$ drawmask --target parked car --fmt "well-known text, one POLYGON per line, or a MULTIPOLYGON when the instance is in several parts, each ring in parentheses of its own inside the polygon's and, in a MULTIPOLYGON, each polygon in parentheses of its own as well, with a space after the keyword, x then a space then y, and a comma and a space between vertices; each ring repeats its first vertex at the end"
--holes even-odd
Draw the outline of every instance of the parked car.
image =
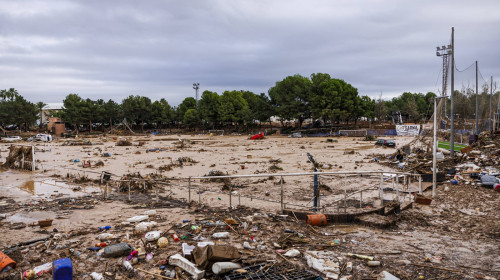
POLYGON ((374 144, 377 145, 389 147, 396 147, 396 144, 394 140, 388 139, 378 139, 376 143, 374 144))
POLYGON ((23 139, 19 136, 8 136, 10 137, 5 137, 0 140, 7 142, 21 141, 23 139))
POLYGON ((52 141, 52 136, 48 134, 37 134, 34 138, 33 140, 38 141, 48 142, 52 141))

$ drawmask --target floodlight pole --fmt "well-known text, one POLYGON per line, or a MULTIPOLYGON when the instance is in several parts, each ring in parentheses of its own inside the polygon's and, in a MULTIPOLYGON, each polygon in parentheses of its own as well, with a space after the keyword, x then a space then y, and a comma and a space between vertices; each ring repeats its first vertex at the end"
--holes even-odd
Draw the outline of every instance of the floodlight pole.
POLYGON ((451 62, 451 87, 450 102, 451 124, 450 131, 451 129, 450 144, 450 157, 453 158, 454 156, 454 136, 455 132, 454 125, 454 97, 453 99, 454 93, 454 71, 455 67, 454 54, 454 27, 452 27, 452 31, 451 56, 452 57, 451 62))
POLYGON ((196 107, 198 110, 198 104, 199 96, 198 92, 200 83, 199 85, 199 83, 193 83, 193 89, 195 89, 196 103, 196 107))
POLYGON ((478 63, 476 59, 475 63, 476 69, 476 104, 475 108, 476 112, 475 118, 476 126, 476 135, 479 135, 479 128, 478 123, 479 125, 478 110, 478 75, 478 63))
POLYGON ((433 131, 433 171, 432 192, 432 197, 436 196, 435 195, 436 183, 436 168, 437 142, 437 124, 436 126, 437 121, 437 117, 436 113, 437 107, 437 99, 445 98, 448 96, 442 96, 438 97, 434 97, 434 110, 433 131))
POLYGON ((492 98, 493 94, 492 90, 493 82, 493 78, 491 75, 490 90, 490 96, 489 113, 489 131, 492 131, 492 98))

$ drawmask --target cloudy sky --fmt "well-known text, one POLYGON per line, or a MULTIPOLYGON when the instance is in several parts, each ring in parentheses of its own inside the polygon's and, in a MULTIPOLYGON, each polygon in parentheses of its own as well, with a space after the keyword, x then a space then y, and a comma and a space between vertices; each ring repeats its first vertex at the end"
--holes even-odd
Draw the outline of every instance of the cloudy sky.
MULTIPOLYGON (((247 0, 140 1, 132 0, 108 1, 97 0, 63 1, 0 0, 0 89, 15 88, 30 101, 61 102, 68 93, 76 93, 85 98, 120 101, 130 94, 147 96, 154 100, 164 98, 172 105, 178 105, 185 97, 194 96, 193 83, 199 81, 201 90, 209 90, 221 93, 225 90, 248 90, 258 93, 265 92, 278 81, 290 75, 299 74, 306 76, 318 72, 328 73, 333 77, 342 79, 356 87, 361 95, 389 98, 406 91, 417 92, 438 91, 441 85, 440 74, 442 59, 435 56, 436 46, 451 43, 451 27, 455 26, 456 64, 459 69, 464 69, 478 59, 482 76, 487 80, 491 76, 500 81, 500 1, 370 0, 361 1, 277 0, 247 0)), ((473 79, 473 74, 462 74, 473 79)))

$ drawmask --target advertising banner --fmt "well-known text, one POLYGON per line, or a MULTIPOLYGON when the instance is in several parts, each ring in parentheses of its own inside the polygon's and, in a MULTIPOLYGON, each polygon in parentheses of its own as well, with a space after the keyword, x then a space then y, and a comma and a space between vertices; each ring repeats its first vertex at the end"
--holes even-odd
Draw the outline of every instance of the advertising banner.
POLYGON ((396 125, 396 131, 398 136, 416 136, 419 134, 420 130, 420 125, 396 125))

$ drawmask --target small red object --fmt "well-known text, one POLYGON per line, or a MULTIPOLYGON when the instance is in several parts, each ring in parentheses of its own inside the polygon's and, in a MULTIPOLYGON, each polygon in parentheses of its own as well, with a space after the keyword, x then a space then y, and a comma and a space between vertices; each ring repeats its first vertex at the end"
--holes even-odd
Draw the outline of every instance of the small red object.
POLYGON ((173 234, 173 236, 172 236, 175 242, 179 242, 180 240, 180 239, 177 234, 173 234))
POLYGON ((99 247, 103 248, 107 246, 107 244, 105 243, 97 243, 96 242, 95 247, 99 247))

